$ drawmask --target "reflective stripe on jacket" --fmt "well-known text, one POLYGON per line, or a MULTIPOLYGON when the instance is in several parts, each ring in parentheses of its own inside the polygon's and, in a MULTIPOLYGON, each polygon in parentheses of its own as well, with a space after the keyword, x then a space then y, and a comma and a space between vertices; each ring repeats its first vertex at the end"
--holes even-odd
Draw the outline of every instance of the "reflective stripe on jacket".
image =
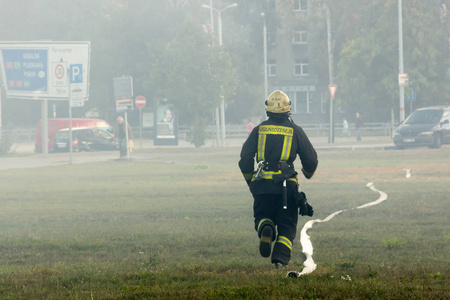
MULTIPOLYGON (((261 176, 261 180, 254 181, 254 171, 255 162, 264 161, 274 165, 278 162, 285 162, 292 166, 298 154, 302 165, 302 172, 309 178, 313 175, 317 167, 318 162, 316 152, 302 128, 296 125, 289 120, 287 114, 271 114, 269 119, 256 126, 251 133, 242 147, 239 164, 240 169, 245 179, 253 181, 250 186, 252 193, 257 194, 271 193, 282 194, 281 183, 275 183, 272 176, 281 174, 281 170, 263 170, 261 176)), ((293 183, 298 183, 296 175, 292 175, 287 181, 293 183)))

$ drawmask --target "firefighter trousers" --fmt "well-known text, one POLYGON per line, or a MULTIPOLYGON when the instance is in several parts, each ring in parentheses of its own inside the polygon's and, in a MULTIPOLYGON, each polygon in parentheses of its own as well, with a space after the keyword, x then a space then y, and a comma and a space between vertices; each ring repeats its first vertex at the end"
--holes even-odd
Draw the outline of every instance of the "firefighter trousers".
POLYGON ((272 253, 271 260, 273 264, 279 262, 285 265, 289 263, 291 255, 292 247, 296 235, 298 218, 298 206, 293 195, 292 189, 288 189, 287 200, 287 209, 283 209, 282 205, 283 199, 281 194, 267 194, 253 195, 254 201, 254 207, 253 205, 254 214, 255 228, 259 236, 261 235, 261 231, 264 226, 268 225, 273 227, 275 234, 274 238, 275 242, 272 253))

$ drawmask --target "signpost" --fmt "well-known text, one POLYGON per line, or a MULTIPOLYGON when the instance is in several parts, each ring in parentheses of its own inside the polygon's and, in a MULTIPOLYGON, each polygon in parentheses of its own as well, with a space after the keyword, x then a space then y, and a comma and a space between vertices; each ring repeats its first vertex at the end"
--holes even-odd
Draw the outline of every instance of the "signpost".
MULTIPOLYGON (((1 69, 4 80, 5 91, 8 98, 15 98, 35 100, 42 100, 42 154, 48 154, 48 100, 70 100, 71 95, 76 95, 78 100, 87 101, 89 94, 90 46, 90 42, 42 42, 38 41, 22 42, 12 41, 8 42, 0 42, 0 55, 1 69)), ((68 109, 72 107, 71 102, 68 109)), ((77 102, 78 106, 82 102, 77 102)))
POLYGON ((140 136, 140 151, 142 148, 142 108, 145 107, 146 103, 146 98, 143 96, 137 96, 135 100, 135 104, 139 109, 139 118, 140 136))
POLYGON ((1 94, 2 96, 1 85, 0 87, 0 141, 2 138, 2 116, 1 118, 2 114, 2 105, 1 101, 2 103, 1 94))
POLYGON ((329 143, 334 143, 334 130, 333 111, 333 102, 335 94, 337 89, 337 85, 335 84, 329 84, 328 86, 331 98, 330 99, 330 124, 329 139, 329 143))

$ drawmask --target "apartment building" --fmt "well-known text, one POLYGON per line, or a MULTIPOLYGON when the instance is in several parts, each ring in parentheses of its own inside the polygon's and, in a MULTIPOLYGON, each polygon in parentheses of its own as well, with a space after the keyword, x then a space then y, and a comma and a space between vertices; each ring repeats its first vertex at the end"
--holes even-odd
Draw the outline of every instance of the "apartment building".
POLYGON ((314 11, 309 8, 310 0, 292 0, 292 6, 286 5, 286 0, 274 0, 273 4, 273 8, 277 10, 277 15, 287 15, 293 18, 293 20, 286 20, 275 30, 268 29, 269 35, 267 44, 267 71, 268 87, 269 91, 279 89, 283 91, 290 97, 291 101, 292 118, 299 124, 328 122, 329 118, 329 100, 328 83, 320 82, 316 73, 314 63, 318 59, 315 56, 314 50, 308 37, 309 33, 306 25, 308 19, 314 11), (286 9, 292 9, 292 13, 286 13, 286 9))

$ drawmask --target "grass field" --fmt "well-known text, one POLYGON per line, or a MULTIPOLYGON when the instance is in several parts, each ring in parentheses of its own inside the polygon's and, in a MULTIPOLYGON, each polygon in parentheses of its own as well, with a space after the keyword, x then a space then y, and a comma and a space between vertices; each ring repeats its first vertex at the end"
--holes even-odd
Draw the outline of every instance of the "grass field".
POLYGON ((315 210, 314 218, 304 217, 299 218, 299 231, 308 220, 325 218, 336 210, 349 209, 328 222, 315 224, 308 232, 314 248, 315 272, 297 279, 285 278, 287 270, 302 270, 301 247, 297 236, 289 268, 282 270, 275 270, 268 260, 259 256, 257 235, 253 228, 252 198, 237 166, 239 148, 173 149, 154 149, 148 159, 77 165, 64 165, 41 168, 0 170, 0 299, 450 299, 450 220, 450 152, 448 148, 395 151, 344 151, 319 153, 319 169, 311 181, 301 180, 301 186, 315 210), (367 182, 373 182, 376 188, 388 194, 388 199, 379 205, 357 210, 350 209, 375 200, 380 196, 366 187, 367 182), (406 178, 404 169, 411 169, 412 177, 406 178))

